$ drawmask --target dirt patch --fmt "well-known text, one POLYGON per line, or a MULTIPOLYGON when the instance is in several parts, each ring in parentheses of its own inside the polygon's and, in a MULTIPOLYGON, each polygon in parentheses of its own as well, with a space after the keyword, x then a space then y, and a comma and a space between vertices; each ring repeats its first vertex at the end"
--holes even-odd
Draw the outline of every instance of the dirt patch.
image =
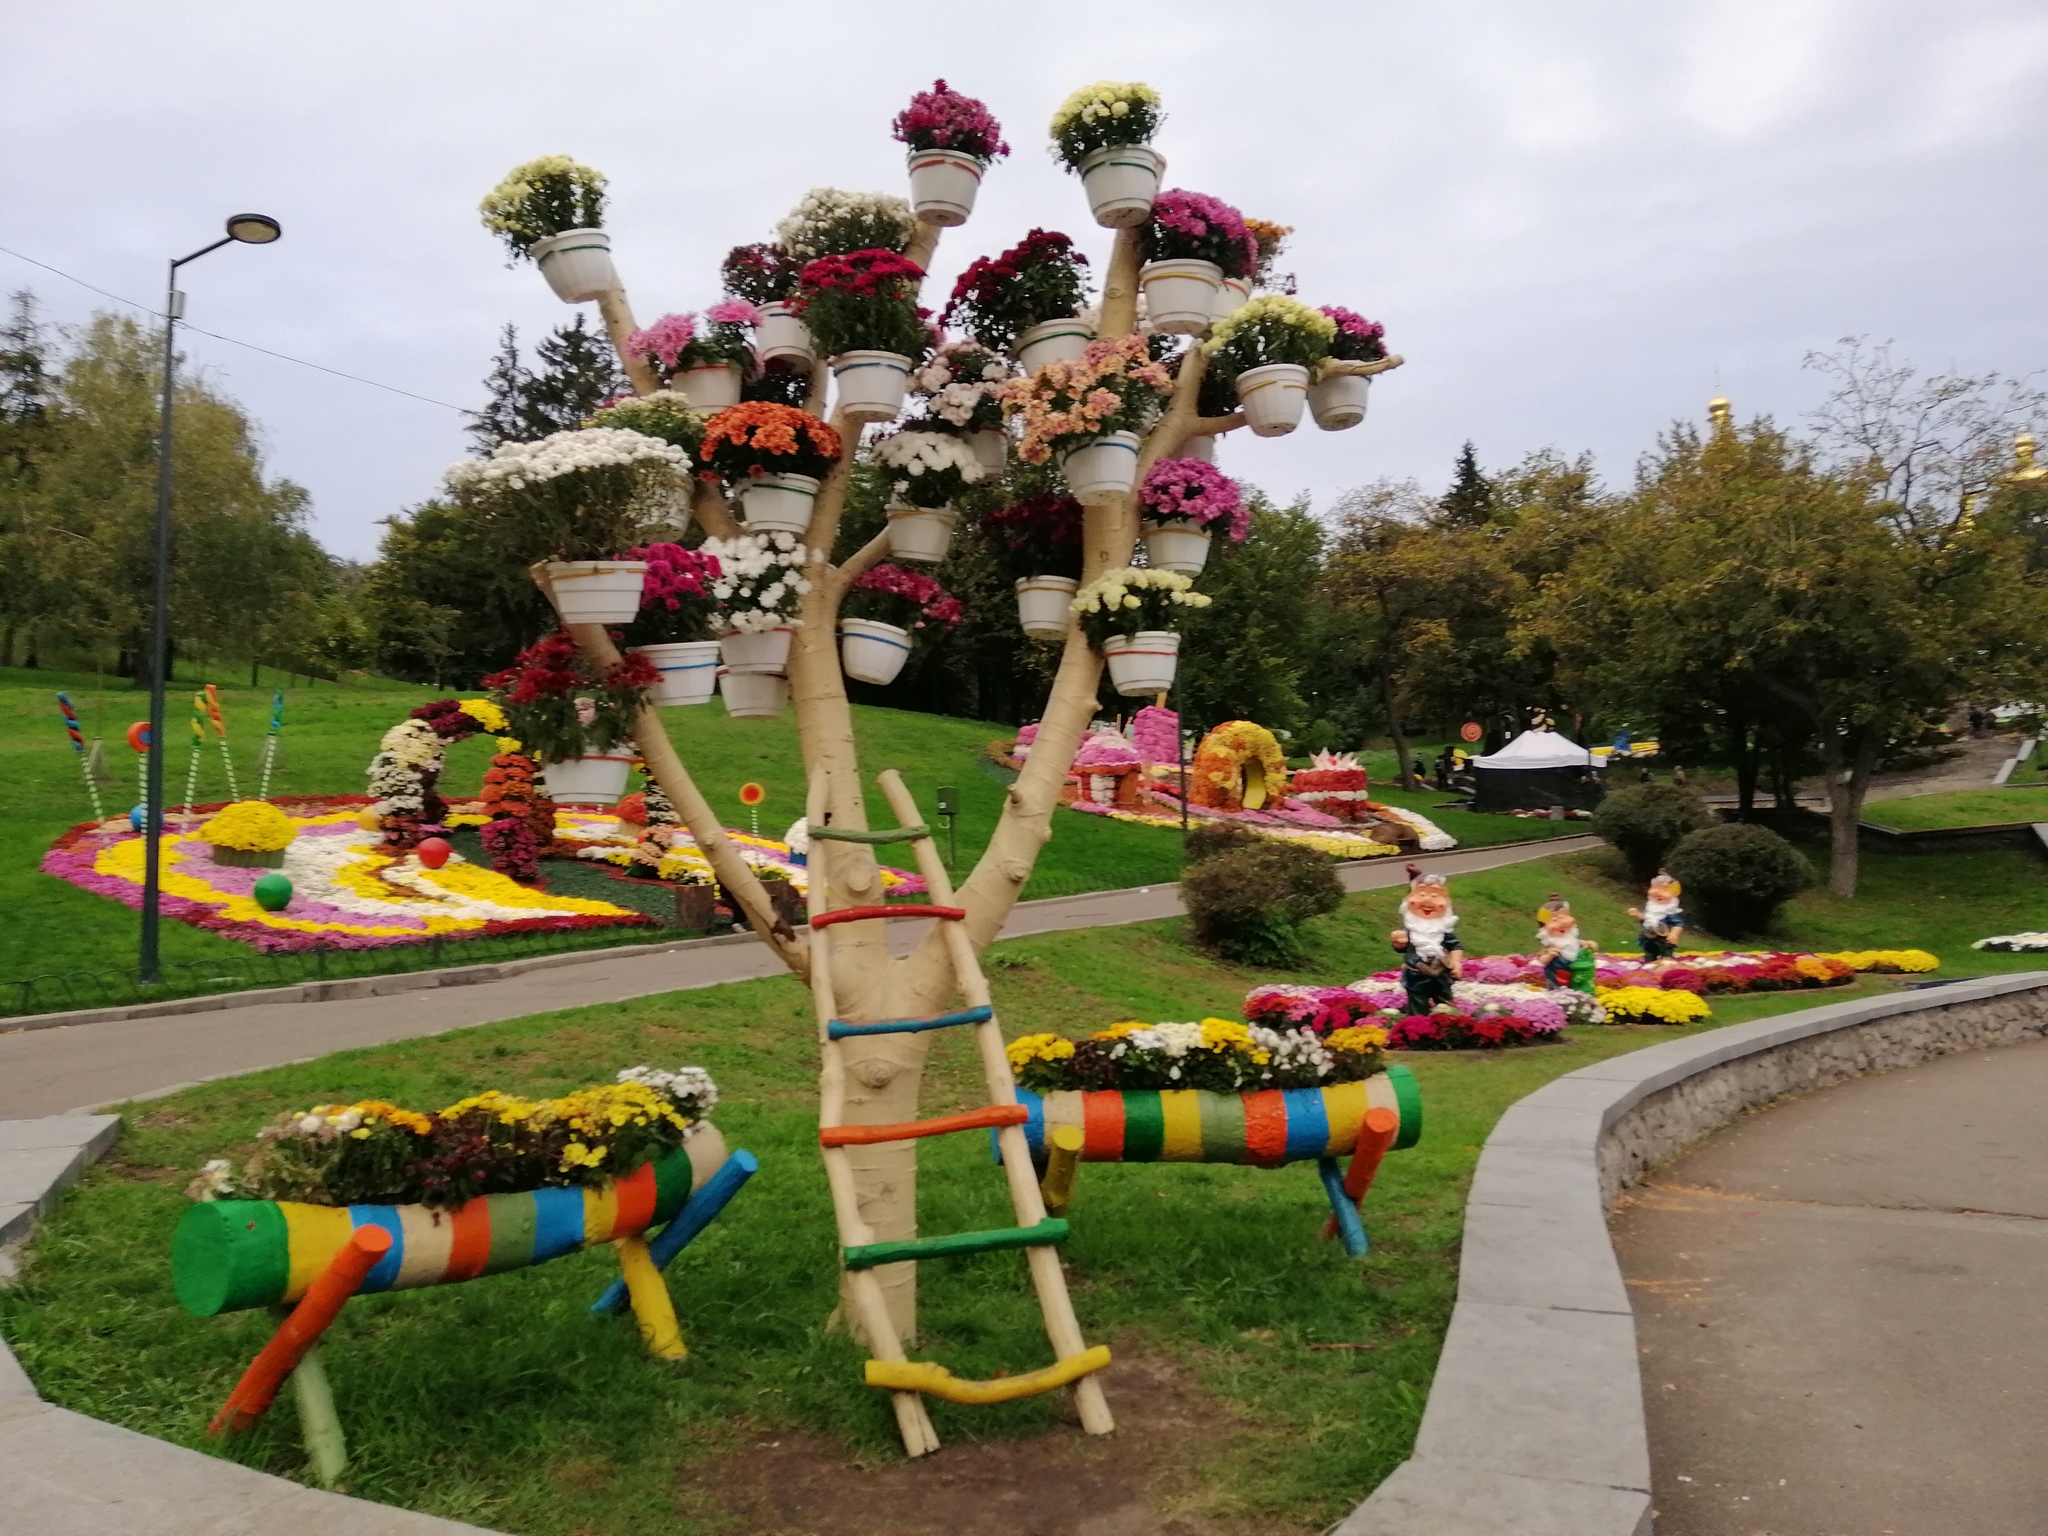
POLYGON ((854 1465, 844 1447, 818 1434, 784 1433, 759 1436, 751 1447, 691 1471, 694 1499, 726 1514, 755 1536, 1265 1536, 1295 1528, 1268 1520, 1223 1519, 1203 1514, 1199 1468, 1250 1427, 1229 1407, 1204 1393, 1182 1369, 1168 1361, 1120 1351, 1107 1384, 1118 1425, 1115 1435, 1096 1439, 1070 1425, 1030 1439, 951 1445, 922 1460, 866 1469, 854 1465))

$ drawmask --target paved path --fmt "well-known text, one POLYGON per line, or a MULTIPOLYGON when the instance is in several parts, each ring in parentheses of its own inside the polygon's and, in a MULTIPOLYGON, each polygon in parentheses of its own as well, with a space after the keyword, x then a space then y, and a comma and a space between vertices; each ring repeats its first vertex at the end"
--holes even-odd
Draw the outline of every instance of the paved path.
MULTIPOLYGON (((198 1082, 366 1046, 544 1012, 781 974, 784 968, 763 945, 747 942, 705 944, 550 967, 473 985, 436 987, 389 996, 267 1003, 156 1017, 117 1019, 0 1034, 0 1118, 44 1116, 153 1096, 198 1082)), ((1020 903, 1000 934, 1004 938, 1138 922, 1177 915, 1182 911, 1177 884, 1020 903)), ((1588 836, 1431 856, 1428 864, 1449 873, 1471 872, 1599 845, 1588 836)), ((1390 859, 1346 865, 1339 872, 1349 890, 1360 891, 1404 882, 1403 862, 1390 859)), ((900 924, 904 944, 918 936, 900 924)))
POLYGON ((2048 1040, 1941 1059, 1909 1070, 1855 1080, 1741 1120, 1663 1170, 1618 1206, 1613 1233, 1637 1316, 1659 1536, 2036 1536, 2048 1531, 2048 1458, 2040 1446, 2048 1399, 2048 1040))

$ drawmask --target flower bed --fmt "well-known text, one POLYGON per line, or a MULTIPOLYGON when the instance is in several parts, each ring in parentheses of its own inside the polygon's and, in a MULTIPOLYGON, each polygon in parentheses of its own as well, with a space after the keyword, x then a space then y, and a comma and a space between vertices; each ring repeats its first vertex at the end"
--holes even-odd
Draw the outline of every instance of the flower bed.
POLYGON ((1389 1049, 1438 1050, 1493 1049, 1533 1044, 1559 1038, 1563 1027, 1561 1014, 1554 1025, 1515 1013, 1490 1013, 1470 1014, 1454 1011, 1440 1011, 1425 1015, 1405 1015, 1387 1026, 1389 1049))
MULTIPOLYGON (((665 846, 655 864, 648 865, 640 828, 611 813, 564 811, 556 814, 555 847, 575 857, 671 882, 710 883, 716 878, 712 867, 687 829, 677 825, 664 829, 665 846)), ((744 861, 764 873, 780 873, 801 893, 808 891, 808 868, 803 850, 785 842, 727 828, 724 835, 738 848, 744 861)), ((883 865, 879 870, 885 894, 894 898, 921 895, 927 889, 921 876, 883 865)))
POLYGON ((1320 1033, 1312 1029, 1277 1030, 1210 1017, 1197 1023, 1118 1023, 1077 1042, 1049 1033, 1021 1037, 1006 1048, 1019 1085, 1040 1092, 1182 1088, 1228 1093, 1281 1088, 1311 1088, 1330 1083, 1359 1081, 1385 1068, 1379 1051, 1387 1036, 1382 1028, 1353 1026, 1320 1033))
POLYGON ((1974 942, 1971 947, 1977 950, 1991 952, 2024 953, 2048 950, 2048 933, 2029 931, 2010 935, 1988 937, 1974 942))
MULTIPOLYGON (((1830 954, 1717 951, 1683 953, 1675 963, 1648 969, 1632 958, 1601 954, 1594 975, 1597 987, 1674 990, 1710 994, 1811 989, 1850 984, 1859 973, 1918 974, 1938 968, 1937 957, 1923 950, 1877 950, 1830 954)), ((1542 977, 1540 956, 1516 955, 1466 957, 1464 974, 1469 980, 1497 983, 1541 983, 1542 977)), ((1390 984, 1398 981, 1398 970, 1378 972, 1375 979, 1390 984)))

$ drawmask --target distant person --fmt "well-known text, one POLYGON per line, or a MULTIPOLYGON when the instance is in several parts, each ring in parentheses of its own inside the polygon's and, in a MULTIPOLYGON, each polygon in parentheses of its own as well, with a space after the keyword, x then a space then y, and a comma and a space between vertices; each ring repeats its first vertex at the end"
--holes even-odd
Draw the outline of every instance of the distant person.
POLYGON ((1637 778, 1638 784, 1649 784, 1653 782, 1653 775, 1648 765, 1644 764, 1639 767, 1637 778))
POLYGON ((1435 761, 1434 776, 1436 786, 1439 791, 1447 791, 1449 787, 1451 760, 1449 752, 1446 750, 1439 753, 1435 761))
POLYGON ((1682 788, 1687 786, 1687 777, 1681 764, 1673 767, 1672 776, 1672 784, 1682 788))
POLYGON ((1428 771, 1423 758, 1418 755, 1413 759, 1412 766, 1413 777, 1419 785, 1427 776, 1428 771))

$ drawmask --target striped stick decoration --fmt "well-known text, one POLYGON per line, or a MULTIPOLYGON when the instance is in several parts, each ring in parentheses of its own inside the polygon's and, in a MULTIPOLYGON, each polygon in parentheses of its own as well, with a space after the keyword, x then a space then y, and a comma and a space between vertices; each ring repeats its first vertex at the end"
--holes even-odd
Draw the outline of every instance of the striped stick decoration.
POLYGON ((96 821, 106 820, 98 785, 93 776, 92 767, 74 705, 65 692, 59 691, 56 695, 68 735, 79 763, 96 821))
POLYGON ((218 739, 229 787, 230 799, 238 801, 240 797, 227 739, 227 734, 216 685, 204 684, 205 706, 218 739))

